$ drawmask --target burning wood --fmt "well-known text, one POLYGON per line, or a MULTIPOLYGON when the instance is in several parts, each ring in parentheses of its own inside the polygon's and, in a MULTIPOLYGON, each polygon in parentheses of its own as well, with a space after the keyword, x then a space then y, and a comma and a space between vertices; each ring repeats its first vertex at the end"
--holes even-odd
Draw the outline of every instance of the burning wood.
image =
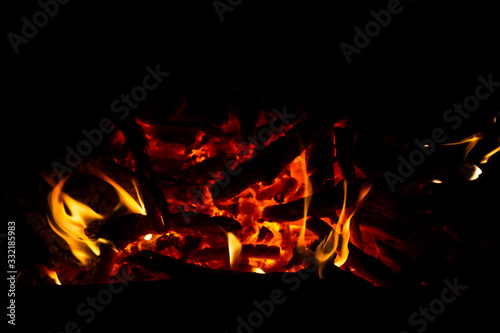
MULTIPOLYGON (((444 250, 446 246, 454 247, 456 242, 435 227, 436 221, 423 216, 420 223, 415 223, 416 217, 408 218, 407 213, 422 214, 428 211, 427 203, 420 196, 421 185, 399 190, 398 196, 375 184, 369 198, 364 199, 368 191, 361 180, 366 177, 359 168, 351 148, 355 142, 355 131, 335 114, 324 115, 312 111, 298 116, 278 133, 262 119, 256 130, 258 141, 242 142, 238 133, 241 126, 233 116, 223 125, 195 124, 140 119, 136 122, 121 124, 124 141, 131 147, 128 152, 118 149, 127 158, 115 159, 121 166, 106 160, 97 167, 85 164, 68 180, 72 186, 65 186, 66 179, 55 185, 50 195, 48 221, 67 257, 74 255, 71 265, 52 265, 63 283, 103 283, 122 265, 141 268, 141 278, 148 280, 192 275, 235 274, 227 271, 268 273, 275 272, 294 272, 304 268, 306 259, 316 258, 321 276, 338 276, 339 271, 363 278, 371 284, 384 287, 421 283, 427 276, 411 277, 412 265, 419 265, 435 254, 446 257, 454 256, 455 252, 444 250), (93 174, 86 187, 80 186, 88 181, 80 174, 93 174), (433 248, 426 243, 429 238, 440 244, 433 248), (90 189, 98 189, 106 187, 94 196, 90 189), (69 279, 76 274, 82 275, 79 279, 69 279)), ((279 122, 276 116, 270 115, 270 121, 279 122)))

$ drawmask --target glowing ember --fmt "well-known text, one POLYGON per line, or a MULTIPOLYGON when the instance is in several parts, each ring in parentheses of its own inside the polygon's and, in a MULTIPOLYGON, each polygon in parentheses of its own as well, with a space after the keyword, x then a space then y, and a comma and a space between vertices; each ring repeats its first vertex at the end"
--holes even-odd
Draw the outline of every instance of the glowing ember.
POLYGON ((144 240, 148 241, 151 240, 153 235, 151 233, 149 234, 148 234, 144 236, 144 240))

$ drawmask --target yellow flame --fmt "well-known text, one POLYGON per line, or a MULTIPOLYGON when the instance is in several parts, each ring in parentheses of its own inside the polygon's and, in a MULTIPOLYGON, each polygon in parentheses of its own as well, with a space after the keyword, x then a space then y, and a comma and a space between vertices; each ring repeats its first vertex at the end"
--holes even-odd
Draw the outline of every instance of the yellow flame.
POLYGON ((334 253, 337 254, 334 260, 334 264, 338 267, 342 266, 347 259, 349 252, 348 247, 350 236, 350 221, 359 207, 361 202, 366 196, 371 188, 371 183, 363 185, 360 189, 359 197, 357 202, 350 214, 346 214, 347 188, 347 182, 345 179, 343 183, 344 193, 344 200, 341 212, 337 223, 331 231, 326 239, 318 245, 315 251, 315 257, 319 264, 319 270, 318 270, 320 278, 323 278, 322 271, 325 264, 332 258, 334 253))
POLYGON ((487 154, 482 158, 484 159, 479 162, 482 164, 484 164, 488 162, 489 158, 495 154, 500 151, 500 146, 496 148, 487 154))
POLYGON ((442 144, 445 145, 457 145, 467 143, 467 145, 465 151, 464 160, 466 159, 470 151, 474 148, 478 141, 482 139, 485 135, 481 132, 477 132, 479 133, 474 134, 459 141, 458 142, 442 144))
POLYGON ((312 184, 309 180, 307 169, 307 165, 305 155, 306 151, 304 148, 304 152, 301 155, 301 160, 300 158, 303 180, 305 189, 304 198, 304 204, 302 224, 300 228, 300 232, 297 241, 297 246, 305 248, 306 246, 305 238, 306 228, 306 224, 308 212, 309 207, 312 199, 313 191, 312 184))
POLYGON ((240 260, 240 254, 242 249, 242 245, 235 235, 228 231, 227 235, 228 239, 229 257, 230 268, 233 270, 237 270, 240 260))
POLYGON ((473 171, 474 169, 473 173, 469 179, 470 181, 475 180, 482 174, 482 170, 478 167, 476 165, 472 165, 473 171))
POLYGON ((44 266, 43 265, 43 270, 45 274, 51 278, 57 285, 62 285, 58 277, 56 272, 55 271, 44 266))
POLYGON ((434 183, 439 184, 443 183, 442 182, 442 181, 438 179, 435 179, 431 181, 434 183))
POLYGON ((142 215, 146 215, 146 210, 141 198, 139 192, 135 179, 131 179, 139 202, 136 202, 132 196, 113 180, 105 174, 101 172, 94 172, 94 174, 108 183, 114 188, 119 197, 119 204, 115 207, 115 211, 120 208, 126 208, 129 212, 142 215))
MULTIPOLYGON (((86 235, 85 230, 91 222, 98 220, 103 220, 104 216, 96 212, 85 204, 74 199, 63 191, 63 187, 68 178, 66 177, 58 183, 48 195, 48 201, 50 213, 47 217, 50 226, 68 245, 74 256, 85 266, 89 265, 95 257, 100 255, 100 245, 105 244, 109 245, 117 251, 113 243, 103 238, 91 239, 86 235)), ((96 175, 110 184, 118 194, 119 202, 115 209, 123 207, 134 213, 146 215, 146 212, 138 191, 135 181, 133 183, 139 200, 139 204, 119 185, 103 173, 99 171, 96 175)))
POLYGON ((260 268, 253 268, 253 272, 256 273, 261 274, 265 274, 265 272, 260 268))

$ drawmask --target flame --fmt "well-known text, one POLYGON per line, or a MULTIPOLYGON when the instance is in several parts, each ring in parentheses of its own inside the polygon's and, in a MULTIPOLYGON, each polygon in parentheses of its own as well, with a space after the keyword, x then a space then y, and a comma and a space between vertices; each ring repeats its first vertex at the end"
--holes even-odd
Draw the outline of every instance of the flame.
POLYGON ((45 274, 49 277, 58 285, 62 285, 60 281, 56 272, 55 271, 44 266, 43 265, 43 270, 45 274))
POLYGON ((434 183, 439 184, 444 183, 442 181, 438 179, 435 179, 431 181, 434 183))
POLYGON ((466 149, 465 151, 464 160, 466 159, 470 151, 474 148, 478 141, 482 139, 485 135, 481 132, 477 132, 479 133, 474 134, 459 141, 458 142, 442 144, 445 145, 457 145, 467 143, 466 149))
POLYGON ((478 167, 476 165, 472 165, 473 172, 469 179, 471 181, 475 180, 482 174, 482 170, 478 167))
POLYGON ((229 257, 230 268, 233 270, 237 270, 240 260, 240 254, 242 249, 242 245, 241 243, 235 235, 228 231, 227 235, 228 239, 229 257))
POLYGON ((482 158, 484 159, 479 162, 482 164, 484 164, 488 162, 489 158, 495 154, 500 151, 500 146, 496 148, 487 154, 482 158))
POLYGON ((371 183, 365 183, 365 185, 361 187, 358 200, 350 214, 347 214, 346 210, 347 192, 347 182, 345 179, 343 183, 344 193, 344 200, 341 212, 337 223, 331 231, 326 239, 321 242, 317 247, 315 251, 315 257, 319 264, 319 270, 318 270, 320 278, 323 278, 322 269, 328 260, 329 261, 336 252, 336 256, 333 263, 338 267, 342 266, 347 259, 349 252, 348 247, 350 236, 350 222, 361 203, 371 189, 371 183))
POLYGON ((150 233, 144 236, 144 240, 148 241, 151 240, 153 235, 150 233))
POLYGON ((122 188, 122 187, 104 173, 96 171, 94 174, 108 183, 114 188, 117 193, 119 197, 119 202, 114 211, 118 210, 120 208, 126 208, 129 212, 142 215, 147 215, 145 207, 140 195, 135 179, 131 179, 139 202, 136 202, 129 193, 122 188))
MULTIPOLYGON (((68 176, 58 183, 48 195, 48 201, 50 213, 47 217, 50 226, 68 245, 73 254, 84 266, 88 266, 96 256, 100 256, 100 247, 103 243, 109 245, 116 250, 113 243, 103 238, 91 239, 86 235, 85 230, 93 221, 100 220, 104 220, 104 216, 96 212, 85 204, 74 199, 63 191, 63 187, 68 178, 68 176)), ((119 185, 110 178, 101 172, 91 172, 110 184, 118 194, 119 202, 114 210, 124 207, 131 212, 139 214, 146 215, 144 205, 140 197, 134 180, 133 184, 140 202, 138 203, 119 185)))
POLYGON ((265 274, 265 272, 260 268, 253 268, 252 272, 253 271, 255 273, 261 274, 265 274))
POLYGON ((304 195, 304 203, 303 216, 300 232, 297 241, 297 246, 305 248, 306 246, 305 237, 306 229, 306 225, 308 210, 312 197, 313 191, 312 187, 312 183, 310 182, 308 177, 306 160, 305 155, 306 151, 305 148, 302 154, 300 159, 302 174, 302 180, 304 183, 305 192, 304 195))

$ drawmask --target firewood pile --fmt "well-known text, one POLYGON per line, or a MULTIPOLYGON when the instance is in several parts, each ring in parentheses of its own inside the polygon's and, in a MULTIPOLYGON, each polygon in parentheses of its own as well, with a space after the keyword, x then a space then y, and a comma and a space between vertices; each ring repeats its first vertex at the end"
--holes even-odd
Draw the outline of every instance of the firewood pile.
MULTIPOLYGON (((242 137, 242 118, 231 112, 226 122, 214 124, 141 117, 119 124, 109 141, 108 155, 86 160, 64 182, 62 193, 97 214, 80 225, 79 235, 60 236, 72 228, 57 224, 55 208, 43 203, 25 215, 28 225, 44 250, 44 256, 33 261, 22 273, 19 281, 27 283, 54 283, 43 271, 56 271, 62 284, 103 283, 124 267, 142 280, 220 275, 297 272, 307 267, 312 260, 319 260, 318 251, 329 251, 327 260, 320 263, 322 277, 335 279, 339 274, 348 274, 357 283, 386 287, 428 285, 438 282, 441 276, 462 267, 463 235, 468 226, 462 219, 445 218, 436 210, 435 194, 445 187, 451 188, 471 182, 471 161, 444 168, 439 164, 428 166, 429 174, 411 180, 392 193, 384 180, 382 167, 374 167, 370 157, 384 149, 384 143, 376 145, 357 133, 357 123, 345 112, 308 108, 261 110, 253 124, 253 137, 242 137), (89 254, 85 263, 74 254, 77 246, 84 247, 89 254), (358 198, 367 184, 372 185, 362 199, 358 198), (342 264, 336 264, 336 257, 348 254, 342 264), (67 243, 71 236, 79 246, 67 243)), ((47 171, 41 187, 50 200, 59 182, 47 171)), ((76 209, 61 195, 51 200, 63 201, 67 216, 75 216, 76 209)))

